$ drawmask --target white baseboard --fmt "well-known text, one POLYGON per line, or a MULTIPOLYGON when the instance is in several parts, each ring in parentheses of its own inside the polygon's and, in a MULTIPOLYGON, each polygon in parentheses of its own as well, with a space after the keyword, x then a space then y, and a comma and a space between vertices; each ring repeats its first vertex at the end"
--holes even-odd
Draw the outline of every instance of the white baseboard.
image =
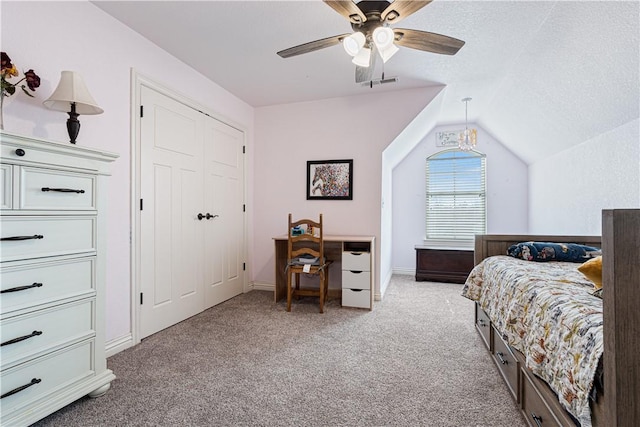
POLYGON ((131 333, 122 337, 106 342, 105 345, 106 357, 112 356, 124 350, 133 346, 133 338, 131 333))
POLYGON ((415 269, 411 268, 396 268, 398 267, 394 268, 392 274, 403 275, 410 275, 415 276, 415 269))
POLYGON ((253 291, 254 290, 259 290, 275 292, 275 286, 274 284, 255 282, 251 282, 250 285, 253 291))

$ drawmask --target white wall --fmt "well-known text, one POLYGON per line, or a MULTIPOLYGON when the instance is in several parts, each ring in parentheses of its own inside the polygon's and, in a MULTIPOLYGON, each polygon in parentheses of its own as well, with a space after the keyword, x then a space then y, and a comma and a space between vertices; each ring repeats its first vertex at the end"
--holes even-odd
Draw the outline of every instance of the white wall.
MULTIPOLYGON (((425 230, 425 222, 424 213, 426 204, 425 193, 425 159, 444 148, 436 146, 436 132, 464 129, 464 124, 440 126, 432 130, 393 171, 393 195, 392 260, 393 270, 397 272, 411 273, 415 272, 415 244, 424 244, 425 230)), ((473 124, 469 125, 478 129, 478 140, 477 151, 486 154, 487 180, 487 232, 497 234, 526 233, 528 229, 528 178, 527 165, 481 128, 473 124)))
MULTIPOLYGON (((427 88, 381 93, 365 88, 364 95, 309 102, 257 108, 255 118, 256 141, 255 148, 255 179, 253 250, 253 276, 258 284, 275 284, 274 250, 273 237, 286 234, 286 222, 289 211, 296 217, 316 217, 323 212, 326 234, 371 235, 377 238, 377 267, 379 263, 381 186, 381 166, 382 152, 424 108, 432 98, 433 89, 427 88), (354 159, 353 201, 331 200, 306 200, 306 160, 354 159)), ((376 291, 379 291, 379 275, 376 271, 376 291)), ((335 268, 330 274, 340 274, 335 268)))
POLYGON ((91 93, 105 112, 96 116, 80 116, 82 127, 76 144, 118 153, 120 157, 113 165, 109 186, 107 276, 107 343, 127 338, 131 331, 130 312, 131 285, 130 272, 130 109, 130 69, 134 68, 144 75, 175 90, 246 129, 250 148, 253 144, 253 108, 241 101, 88 2, 20 2, 2 1, 0 5, 1 17, 1 49, 6 51, 20 71, 33 68, 43 81, 32 99, 20 93, 5 100, 5 131, 59 141, 69 141, 65 125, 67 114, 46 110, 42 103, 53 91, 59 80, 61 70, 74 70, 81 73, 91 93))
POLYGON ((544 234, 600 235, 602 230, 601 209, 626 208, 640 208, 640 120, 636 119, 626 124, 551 157, 537 162, 529 167, 530 197, 530 229, 532 233, 544 234))

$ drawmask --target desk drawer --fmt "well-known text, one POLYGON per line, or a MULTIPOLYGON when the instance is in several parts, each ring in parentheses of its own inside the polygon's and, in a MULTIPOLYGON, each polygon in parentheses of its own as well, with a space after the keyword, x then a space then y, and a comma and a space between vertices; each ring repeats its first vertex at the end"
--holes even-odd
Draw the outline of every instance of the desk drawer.
POLYGON ((69 172, 26 167, 21 167, 21 180, 20 209, 27 210, 94 210, 95 206, 94 190, 95 186, 95 176, 76 174, 69 172))
POLYGON ((0 410, 3 419, 8 418, 13 414, 38 399, 44 398, 48 395, 60 391, 78 381, 95 375, 91 360, 94 342, 91 340, 42 357, 7 370, 2 372, 0 383, 1 393, 4 394, 29 384, 34 380, 39 380, 39 382, 0 400, 0 410))
POLYGON ((89 338, 95 335, 93 324, 93 299, 81 300, 83 301, 58 306, 45 310, 41 310, 12 318, 0 322, 0 340, 3 344, 0 348, 0 359, 3 371, 8 366, 17 364, 78 340, 89 338), (22 340, 15 342, 10 342, 22 338, 22 340))
POLYGON ((88 296, 95 293, 95 257, 87 257, 53 262, 34 263, 0 269, 1 277, 0 288, 3 292, 0 299, 0 315, 5 315, 12 312, 73 297, 88 296))
POLYGON ((1 234, 2 239, 10 238, 15 239, 29 238, 25 240, 5 240, 0 242, 1 261, 8 261, 90 252, 95 252, 95 228, 96 224, 95 217, 90 216, 82 217, 8 217, 4 216, 1 220, 2 229, 1 234))
POLYGON ((347 289, 342 289, 342 306, 351 307, 362 308, 371 309, 371 290, 347 289))
POLYGON ((370 290, 371 286, 371 273, 368 271, 358 271, 342 270, 342 289, 357 289, 370 290))
POLYGON ((370 271, 371 264, 370 261, 370 252, 342 252, 342 270, 361 271, 370 271))

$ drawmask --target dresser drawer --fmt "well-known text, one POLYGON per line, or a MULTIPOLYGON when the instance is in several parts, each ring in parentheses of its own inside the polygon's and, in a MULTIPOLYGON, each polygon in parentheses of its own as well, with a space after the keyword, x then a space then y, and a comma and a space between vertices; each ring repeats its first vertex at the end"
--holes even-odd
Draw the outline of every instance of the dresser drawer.
POLYGON ((95 217, 90 216, 82 217, 1 217, 1 239, 28 239, 26 240, 4 240, 0 242, 1 262, 22 259, 27 259, 90 252, 95 252, 95 228, 96 224, 95 217))
POLYGON ((3 371, 8 366, 21 363, 28 359, 37 357, 73 342, 89 338, 95 335, 93 324, 93 299, 87 299, 76 302, 53 307, 49 309, 36 311, 23 315, 0 321, 0 340, 3 344, 0 348, 0 359, 3 371))
POLYGON ((369 271, 358 271, 342 270, 342 288, 353 289, 361 289, 370 290, 371 286, 371 281, 370 279, 371 275, 369 271))
POLYGON ((347 289, 342 289, 342 306, 361 308, 371 309, 371 290, 347 289))
POLYGON ((79 174, 69 172, 27 167, 20 167, 20 209, 27 210, 92 210, 96 209, 94 196, 95 188, 95 176, 79 174))
POLYGON ((12 209, 12 188, 13 186, 12 165, 0 164, 0 209, 12 209))
POLYGON ((95 375, 91 360, 93 349, 93 339, 79 344, 68 347, 62 350, 33 360, 2 372, 1 376, 0 387, 2 395, 29 384, 33 381, 37 383, 0 400, 0 411, 3 419, 9 418, 18 411, 37 400, 69 387, 74 383, 95 375))
POLYGON ((342 270, 363 271, 370 271, 370 252, 342 252, 342 270))
POLYGON ((500 336, 498 331, 492 327, 494 336, 493 342, 494 348, 492 354, 493 358, 512 395, 518 404, 520 401, 518 382, 519 368, 517 360, 507 345, 500 336))
POLYGON ((480 335, 483 340, 486 347, 491 352, 493 349, 491 338, 492 338, 491 330, 491 326, 490 319, 477 302, 475 305, 475 324, 476 328, 480 335))
POLYGON ((95 257, 85 257, 59 261, 24 264, 0 269, 1 278, 0 287, 2 291, 0 295, 0 313, 2 317, 12 312, 73 297, 87 296, 95 294, 95 257))
POLYGON ((529 426, 532 427, 548 427, 561 426, 562 424, 555 418, 547 405, 546 405, 528 376, 524 371, 523 367, 523 372, 521 373, 522 383, 522 410, 529 426))

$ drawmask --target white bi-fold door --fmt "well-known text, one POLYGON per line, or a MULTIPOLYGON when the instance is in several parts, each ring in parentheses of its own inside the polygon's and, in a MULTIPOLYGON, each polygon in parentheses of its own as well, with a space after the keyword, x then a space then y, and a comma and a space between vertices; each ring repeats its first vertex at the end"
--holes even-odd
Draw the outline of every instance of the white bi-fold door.
POLYGON ((202 113, 155 90, 143 85, 141 89, 141 102, 143 114, 140 120, 140 194, 142 201, 140 216, 140 291, 139 330, 141 339, 243 292, 244 217, 244 189, 243 132, 202 113))

